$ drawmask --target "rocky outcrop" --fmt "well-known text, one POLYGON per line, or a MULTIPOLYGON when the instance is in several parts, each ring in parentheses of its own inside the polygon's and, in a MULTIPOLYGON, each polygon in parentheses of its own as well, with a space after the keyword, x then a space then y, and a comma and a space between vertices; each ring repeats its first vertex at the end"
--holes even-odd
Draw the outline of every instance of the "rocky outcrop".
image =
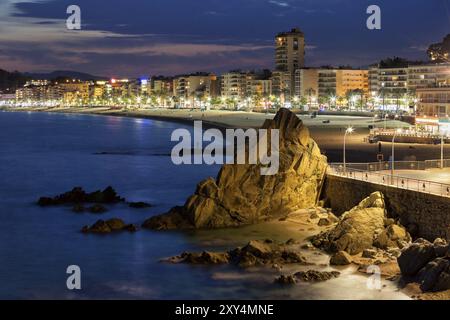
POLYGON ((91 226, 85 226, 81 229, 83 233, 92 233, 105 234, 114 232, 119 231, 126 231, 133 232, 137 231, 136 226, 131 224, 125 224, 123 220, 115 218, 104 221, 105 220, 99 220, 91 226))
POLYGON ((185 252, 178 256, 172 257, 164 261, 174 263, 205 264, 209 265, 222 264, 232 264, 243 268, 247 268, 257 266, 281 266, 285 264, 291 264, 295 263, 304 265, 308 265, 307 261, 299 252, 298 245, 292 245, 287 243, 283 244, 276 243, 271 240, 266 240, 262 241, 256 240, 251 240, 246 246, 226 252, 216 253, 209 252, 195 253, 191 253, 185 252))
POLYGON ((80 187, 75 187, 70 191, 59 195, 55 197, 41 197, 38 201, 39 206, 50 206, 71 204, 72 205, 86 203, 109 204, 119 203, 124 201, 124 199, 118 196, 115 190, 110 186, 101 191, 99 190, 91 193, 87 193, 80 187))
POLYGON ((398 263, 403 277, 406 282, 419 282, 421 291, 442 291, 450 289, 450 246, 445 240, 437 238, 433 243, 423 239, 419 239, 402 251, 401 255, 398 258, 398 263))
POLYGON ((217 179, 210 178, 198 184, 195 194, 190 197, 182 207, 176 207, 166 214, 150 218, 142 226, 146 228, 157 229, 192 228, 215 228, 245 225, 284 216, 295 210, 314 206, 317 202, 327 166, 326 158, 322 155, 317 145, 311 138, 308 130, 295 114, 286 109, 281 109, 273 120, 266 120, 262 128, 267 130, 270 137, 270 130, 279 129, 279 172, 274 175, 261 175, 260 170, 263 164, 249 165, 224 165, 219 172, 217 179))
POLYGON ((382 192, 375 192, 361 202, 355 207, 341 216, 335 228, 312 238, 312 243, 316 246, 333 253, 341 251, 344 251, 351 255, 355 255, 373 247, 385 249, 392 247, 399 247, 401 248, 412 239, 404 227, 395 224, 395 221, 386 218, 385 204, 382 192))

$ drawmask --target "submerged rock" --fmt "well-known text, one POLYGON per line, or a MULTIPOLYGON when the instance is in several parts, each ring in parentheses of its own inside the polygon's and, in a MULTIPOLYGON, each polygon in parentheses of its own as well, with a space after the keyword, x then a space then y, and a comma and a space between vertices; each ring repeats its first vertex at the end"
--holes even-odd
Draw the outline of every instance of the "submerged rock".
POLYGON ((96 204, 88 208, 89 212, 97 214, 103 213, 108 211, 107 208, 100 204, 96 204))
POLYGON ((185 252, 178 256, 170 258, 166 262, 177 263, 200 264, 225 264, 229 263, 229 257, 228 253, 221 253, 209 252, 205 251, 201 253, 193 253, 185 252))
POLYGON ((293 285, 297 283, 296 277, 292 275, 280 275, 280 276, 276 278, 274 282, 279 284, 288 285, 293 285))
POLYGON ((205 252, 199 253, 191 253, 185 252, 178 256, 172 257, 164 261, 175 263, 208 264, 223 264, 227 263, 239 266, 239 267, 246 268, 257 266, 269 266, 298 263, 304 265, 309 265, 304 257, 296 250, 285 244, 277 244, 270 240, 261 241, 257 240, 254 240, 249 242, 246 246, 226 252, 218 253, 205 252))
POLYGON ((279 172, 274 175, 261 175, 260 170, 263 164, 249 165, 224 165, 219 172, 217 179, 210 178, 198 184, 196 192, 186 202, 184 206, 174 208, 166 214, 150 218, 144 223, 142 227, 154 229, 197 228, 215 228, 237 226, 259 222, 269 219, 283 217, 296 210, 303 208, 314 207, 317 203, 327 166, 327 160, 321 153, 317 145, 311 138, 308 130, 295 114, 286 109, 281 109, 273 120, 266 120, 262 128, 268 130, 268 137, 271 129, 279 129, 279 172))
POLYGON ((41 197, 38 201, 38 205, 43 206, 50 206, 70 204, 94 203, 105 204, 111 204, 121 202, 125 200, 119 197, 114 189, 110 185, 102 191, 99 190, 91 193, 87 193, 80 187, 74 187, 71 191, 64 193, 52 198, 50 197, 41 197))
POLYGON ((148 208, 152 207, 152 205, 148 203, 144 202, 130 202, 128 203, 129 207, 139 209, 148 208))
POLYGON ((75 204, 72 209, 73 212, 77 213, 81 213, 85 211, 85 208, 83 204, 75 204))
POLYGON ((126 231, 133 232, 137 230, 135 226, 131 224, 125 224, 123 220, 115 218, 104 221, 105 220, 99 220, 91 226, 85 226, 81 229, 83 233, 94 233, 105 234, 117 231, 126 231))
POLYGON ((309 282, 313 282, 326 281, 340 276, 340 272, 336 271, 326 272, 328 271, 307 270, 309 271, 303 271, 295 273, 295 278, 302 280, 300 281, 309 282))

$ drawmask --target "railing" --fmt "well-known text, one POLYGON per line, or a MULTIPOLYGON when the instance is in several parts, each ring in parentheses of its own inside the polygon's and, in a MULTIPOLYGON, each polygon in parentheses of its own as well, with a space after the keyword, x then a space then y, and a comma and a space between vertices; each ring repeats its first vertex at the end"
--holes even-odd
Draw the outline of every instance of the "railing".
MULTIPOLYGON (((373 136, 388 136, 392 137, 395 133, 396 137, 413 137, 426 138, 435 139, 440 141, 442 137, 441 135, 432 133, 430 132, 423 132, 417 131, 413 129, 412 130, 408 130, 408 129, 401 132, 397 132, 393 129, 388 129, 376 128, 371 130, 370 135, 373 136)), ((448 136, 444 136, 444 140, 448 140, 448 136)))
POLYGON ((393 187, 441 196, 450 198, 450 184, 447 184, 436 182, 405 177, 372 171, 367 171, 355 169, 346 165, 346 169, 341 165, 331 164, 328 168, 328 174, 371 183, 393 187))
MULTIPOLYGON (((450 159, 444 159, 442 163, 440 159, 435 160, 415 161, 395 161, 394 164, 395 170, 426 170, 431 169, 442 168, 443 163, 443 168, 450 168, 450 159)), ((346 165, 347 169, 351 169, 363 171, 374 172, 381 171, 390 170, 392 165, 392 161, 385 161, 381 162, 359 163, 347 163, 346 165)), ((343 167, 342 163, 332 163, 329 165, 336 167, 343 167)))

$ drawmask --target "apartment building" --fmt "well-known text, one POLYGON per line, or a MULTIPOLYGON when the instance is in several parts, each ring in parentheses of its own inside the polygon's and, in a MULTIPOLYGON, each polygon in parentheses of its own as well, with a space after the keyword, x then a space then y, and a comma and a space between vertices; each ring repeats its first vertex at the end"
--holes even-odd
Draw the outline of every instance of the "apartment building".
POLYGON ((271 80, 251 79, 252 80, 247 80, 246 92, 248 97, 252 97, 256 96, 263 97, 267 97, 271 95, 272 93, 272 82, 271 80))
POLYGON ((416 95, 416 90, 420 88, 445 86, 450 84, 450 63, 411 65, 410 66, 387 68, 381 68, 377 66, 372 66, 369 70, 369 90, 372 97, 378 98, 379 104, 388 109, 412 106, 416 95))
POLYGON ((318 88, 319 70, 317 69, 308 69, 305 68, 296 70, 295 75, 295 97, 314 97, 316 100, 318 96, 319 86, 318 88))
POLYGON ((90 89, 89 91, 90 83, 88 82, 83 82, 75 80, 70 81, 68 80, 58 84, 59 92, 58 94, 62 94, 63 101, 67 103, 71 103, 77 101, 84 101, 84 102, 89 100, 89 95, 90 89))
POLYGON ((183 107, 196 107, 202 105, 197 103, 197 100, 203 99, 207 97, 211 97, 212 85, 214 86, 217 80, 217 78, 214 74, 199 73, 197 74, 181 76, 174 78, 173 83, 173 96, 174 96, 180 99, 180 102, 183 107))
POLYGON ((156 78, 152 78, 151 83, 151 90, 152 94, 161 95, 168 95, 172 96, 173 94, 173 79, 169 78, 162 77, 158 77, 156 78))
POLYGON ((410 66, 408 69, 408 90, 411 92, 415 92, 417 88, 430 87, 438 87, 450 85, 450 63, 443 63, 441 64, 436 64, 422 65, 410 66))
POLYGON ((274 87, 275 93, 280 92, 280 95, 284 95, 288 98, 294 95, 295 71, 305 66, 305 42, 304 33, 297 28, 295 28, 288 32, 282 32, 276 35, 275 40, 275 61, 276 71, 282 73, 277 75, 279 78, 274 80, 280 84, 274 87), (288 77, 289 75, 289 79, 284 79, 288 77))
POLYGON ((444 118, 448 118, 450 111, 450 85, 445 87, 437 87, 421 88, 417 89, 417 96, 418 100, 417 113, 419 115, 431 117, 444 118))
POLYGON ((296 82, 295 81, 295 74, 294 77, 294 81, 292 78, 290 73, 289 72, 281 71, 274 71, 270 79, 272 83, 272 94, 276 96, 276 97, 280 97, 282 101, 288 100, 290 99, 293 83, 292 81, 296 82))
POLYGON ((49 87, 49 81, 45 80, 30 80, 25 83, 24 87, 16 90, 16 101, 42 101, 47 99, 47 94, 49 87))
POLYGON ((379 76, 378 80, 379 84, 379 91, 381 96, 388 97, 394 97, 403 96, 408 93, 408 67, 402 67, 400 68, 384 68, 380 69, 378 74, 379 76))
POLYGON ((245 98, 247 95, 247 87, 248 81, 252 80, 252 76, 244 72, 237 71, 234 71, 223 74, 221 78, 221 95, 226 99, 232 99, 239 100, 245 98))
POLYGON ((340 97, 345 97, 349 91, 362 90, 367 94, 369 89, 368 78, 368 70, 356 69, 320 69, 318 72, 318 95, 323 98, 327 98, 331 96, 340 97))

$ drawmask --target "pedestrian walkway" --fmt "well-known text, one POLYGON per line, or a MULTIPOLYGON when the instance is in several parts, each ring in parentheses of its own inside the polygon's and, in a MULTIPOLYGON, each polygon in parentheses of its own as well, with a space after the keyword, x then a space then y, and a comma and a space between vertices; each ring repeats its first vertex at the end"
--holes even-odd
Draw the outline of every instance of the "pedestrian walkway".
MULTIPOLYGON (((375 170, 375 166, 370 169, 369 165, 367 170, 355 169, 352 163, 348 163, 344 169, 343 164, 330 164, 327 173, 331 175, 377 184, 409 190, 446 197, 450 197, 450 184, 442 183, 433 181, 417 179, 401 176, 396 174, 392 175, 389 171, 384 171, 390 168, 390 166, 386 167, 381 165, 382 170, 375 170)), ((418 171, 422 169, 414 169, 418 171)), ((414 168, 420 167, 419 165, 414 168)), ((395 163, 396 168, 397 163, 395 163)))

